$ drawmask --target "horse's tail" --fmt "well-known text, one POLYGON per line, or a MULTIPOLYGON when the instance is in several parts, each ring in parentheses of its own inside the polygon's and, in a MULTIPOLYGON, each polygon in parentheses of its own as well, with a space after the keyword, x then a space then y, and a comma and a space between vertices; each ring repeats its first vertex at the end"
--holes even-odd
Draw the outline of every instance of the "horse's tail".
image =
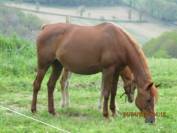
POLYGON ((42 30, 49 24, 42 24, 40 29, 42 30))

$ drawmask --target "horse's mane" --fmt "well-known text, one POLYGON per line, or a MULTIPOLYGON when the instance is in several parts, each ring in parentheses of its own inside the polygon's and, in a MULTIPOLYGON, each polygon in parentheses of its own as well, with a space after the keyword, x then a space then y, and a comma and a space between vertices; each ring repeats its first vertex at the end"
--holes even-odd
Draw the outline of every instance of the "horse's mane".
MULTIPOLYGON (((140 47, 137 41, 127 32, 120 27, 120 29, 124 35, 125 35, 129 42, 131 42, 132 45, 138 54, 141 59, 141 63, 142 63, 144 68, 144 72, 145 72, 147 76, 147 80, 150 82, 152 82, 150 71, 149 71, 147 59, 146 59, 143 51, 140 47)), ((155 97, 156 102, 158 99, 158 93, 156 88, 152 88, 154 89, 151 89, 151 94, 154 98, 155 97)))
POLYGON ((123 33, 127 38, 129 42, 131 42, 132 45, 141 59, 141 63, 142 63, 144 68, 144 72, 147 73, 145 74, 150 76, 148 77, 150 81, 151 79, 151 75, 149 71, 148 64, 147 66, 148 63, 146 58, 145 57, 144 53, 140 47, 137 41, 127 32, 121 28, 120 28, 123 33))

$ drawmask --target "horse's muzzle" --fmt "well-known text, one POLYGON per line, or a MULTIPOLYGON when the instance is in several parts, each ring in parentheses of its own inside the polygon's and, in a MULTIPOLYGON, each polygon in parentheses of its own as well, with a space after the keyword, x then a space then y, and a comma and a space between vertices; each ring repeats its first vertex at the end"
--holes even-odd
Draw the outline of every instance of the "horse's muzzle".
POLYGON ((133 102, 133 99, 132 98, 128 98, 128 102, 131 103, 133 102))
POLYGON ((148 117, 146 118, 145 119, 145 123, 150 123, 151 124, 155 123, 155 117, 148 117))

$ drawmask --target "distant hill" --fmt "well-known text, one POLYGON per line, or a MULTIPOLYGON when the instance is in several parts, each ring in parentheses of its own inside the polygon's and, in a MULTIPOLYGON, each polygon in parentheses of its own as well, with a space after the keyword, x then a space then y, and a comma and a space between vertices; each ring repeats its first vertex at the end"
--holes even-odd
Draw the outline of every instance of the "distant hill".
POLYGON ((151 40, 144 45, 143 49, 146 55, 150 57, 171 58, 177 58, 177 30, 173 30, 175 31, 167 32, 166 32, 161 35, 157 38, 151 40))

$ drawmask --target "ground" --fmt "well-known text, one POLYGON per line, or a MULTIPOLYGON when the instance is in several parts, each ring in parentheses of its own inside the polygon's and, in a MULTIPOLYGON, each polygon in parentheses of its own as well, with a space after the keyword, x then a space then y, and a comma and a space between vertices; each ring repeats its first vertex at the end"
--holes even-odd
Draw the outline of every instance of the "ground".
MULTIPOLYGON (((153 77, 155 83, 161 83, 161 87, 158 89, 159 93, 159 99, 156 108, 157 112, 165 112, 165 116, 161 117, 157 117, 156 124, 152 125, 146 124, 144 123, 144 119, 140 117, 125 117, 120 113, 127 112, 134 112, 138 111, 134 103, 131 104, 127 102, 126 103, 124 98, 120 98, 120 96, 123 92, 122 85, 119 85, 119 87, 116 101, 119 108, 119 114, 114 118, 110 117, 110 119, 106 120, 102 117, 102 113, 97 109, 97 105, 98 99, 100 93, 98 89, 100 85, 100 74, 89 76, 73 75, 70 81, 70 90, 69 90, 71 99, 70 100, 71 103, 69 108, 62 109, 60 106, 60 101, 61 97, 60 94, 59 83, 57 84, 57 88, 55 91, 55 105, 58 115, 59 116, 53 116, 47 113, 47 91, 46 84, 49 74, 49 72, 46 76, 41 89, 38 96, 38 111, 35 115, 30 112, 30 108, 32 93, 32 83, 35 76, 35 71, 27 75, 24 71, 24 76, 19 76, 15 72, 11 74, 7 75, 0 76, 0 105, 4 106, 17 111, 26 115, 43 121, 56 127, 64 129, 73 133, 106 133, 110 132, 115 133, 126 133, 130 132, 135 133, 152 133, 156 132, 163 133, 175 133, 177 128, 177 119, 176 115, 177 111, 176 105, 177 97, 177 80, 176 76, 177 68, 177 59, 149 59, 149 64, 153 77)), ((6 110, 0 107, 0 125, 1 133, 10 133, 14 132, 21 133, 21 132, 25 133, 32 132, 36 133, 51 132, 60 132, 55 129, 42 124, 19 115, 6 110)), ((2 62, 4 62, 3 65, 7 65, 1 57, 0 62, 2 68, 2 62)))

